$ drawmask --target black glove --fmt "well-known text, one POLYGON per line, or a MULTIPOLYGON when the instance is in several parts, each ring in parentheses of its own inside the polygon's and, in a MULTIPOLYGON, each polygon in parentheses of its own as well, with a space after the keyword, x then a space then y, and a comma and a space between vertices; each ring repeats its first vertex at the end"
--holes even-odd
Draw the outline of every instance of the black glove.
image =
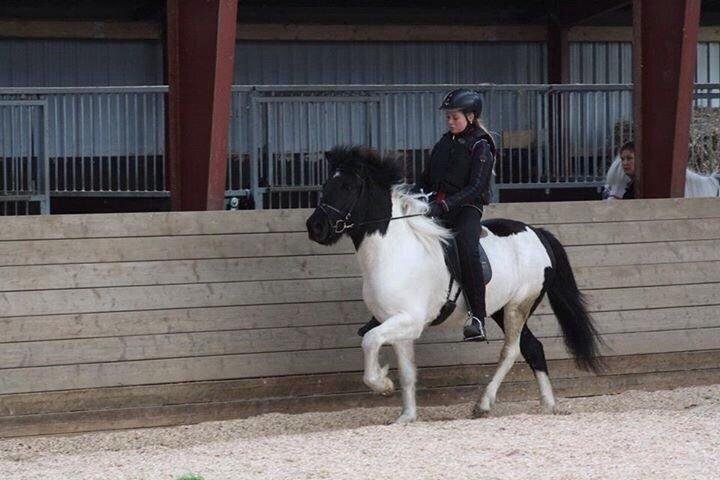
POLYGON ((442 204, 438 202, 432 202, 429 204, 429 208, 426 214, 426 216, 431 217, 438 217, 446 213, 446 210, 444 209, 442 204))

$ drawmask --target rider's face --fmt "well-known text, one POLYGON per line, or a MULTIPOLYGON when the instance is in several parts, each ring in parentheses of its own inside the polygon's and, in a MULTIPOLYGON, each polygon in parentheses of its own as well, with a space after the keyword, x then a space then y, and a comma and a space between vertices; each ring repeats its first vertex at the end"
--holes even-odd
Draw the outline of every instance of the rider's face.
POLYGON ((462 132, 467 128, 468 124, 468 120, 463 112, 456 110, 450 110, 445 113, 447 123, 449 129, 452 134, 458 134, 462 132))

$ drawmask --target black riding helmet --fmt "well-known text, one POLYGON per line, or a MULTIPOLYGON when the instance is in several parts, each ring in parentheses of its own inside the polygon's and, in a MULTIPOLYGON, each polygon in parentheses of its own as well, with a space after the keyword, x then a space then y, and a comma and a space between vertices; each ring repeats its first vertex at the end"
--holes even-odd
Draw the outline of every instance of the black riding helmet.
POLYGON ((448 93, 445 97, 440 107, 441 110, 459 110, 465 113, 474 113, 477 119, 479 118, 482 112, 482 101, 481 96, 478 92, 468 89, 457 89, 448 93))

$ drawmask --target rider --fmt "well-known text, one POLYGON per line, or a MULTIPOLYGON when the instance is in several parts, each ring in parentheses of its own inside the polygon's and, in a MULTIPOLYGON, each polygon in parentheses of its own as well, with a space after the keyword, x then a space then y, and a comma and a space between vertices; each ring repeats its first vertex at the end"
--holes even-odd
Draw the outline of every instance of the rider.
MULTIPOLYGON (((488 204, 491 198, 490 186, 494 162, 495 146, 491 137, 478 120, 482 110, 482 101, 479 93, 468 89, 456 89, 447 94, 439 108, 444 111, 449 131, 443 135, 433 148, 429 162, 415 188, 434 194, 429 207, 428 216, 439 218, 445 226, 454 230, 461 266, 462 283, 468 301, 469 321, 464 328, 464 341, 481 341, 486 339, 485 326, 486 309, 485 302, 485 284, 480 260, 479 243, 483 206, 488 204)), ((378 322, 373 318, 359 333, 363 334, 378 322)))

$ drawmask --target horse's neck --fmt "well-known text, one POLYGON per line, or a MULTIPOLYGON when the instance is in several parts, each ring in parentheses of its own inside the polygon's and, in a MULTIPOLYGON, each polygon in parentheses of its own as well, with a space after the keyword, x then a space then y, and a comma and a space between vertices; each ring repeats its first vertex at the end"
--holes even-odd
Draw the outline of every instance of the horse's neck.
MULTIPOLYGON (((400 246, 408 240, 408 235, 403 236, 402 231, 402 223, 397 221, 389 221, 387 228, 384 232, 373 232, 365 235, 357 251, 358 259, 364 272, 371 270, 374 266, 392 259, 394 254, 400 246)), ((396 200, 392 199, 391 217, 395 217, 400 216, 400 208, 396 200)))
MULTIPOLYGON (((364 275, 369 273, 378 268, 387 269, 395 265, 407 272, 411 271, 415 265, 408 264, 407 259, 417 253, 416 263, 437 260, 438 256, 442 261, 442 250, 438 240, 437 251, 428 252, 427 248, 413 231, 408 221, 402 220, 388 222, 387 230, 383 233, 375 232, 365 236, 357 251, 358 260, 364 275)), ((392 217, 399 217, 405 215, 397 198, 392 197, 392 217)))

